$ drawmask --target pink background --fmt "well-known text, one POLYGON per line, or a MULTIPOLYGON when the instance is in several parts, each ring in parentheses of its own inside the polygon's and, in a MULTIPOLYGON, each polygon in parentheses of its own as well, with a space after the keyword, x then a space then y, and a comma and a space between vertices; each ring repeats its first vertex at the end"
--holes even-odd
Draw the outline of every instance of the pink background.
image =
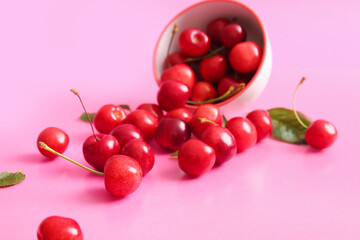
POLYGON ((87 240, 96 239, 291 239, 358 239, 360 234, 360 193, 359 102, 360 79, 359 56, 360 29, 359 2, 354 0, 328 1, 244 0, 243 2, 257 12, 267 28, 273 50, 273 72, 267 87, 261 96, 250 108, 226 113, 228 118, 258 108, 291 107, 292 92, 303 75, 308 79, 299 91, 297 108, 315 119, 323 118, 333 122, 338 127, 339 137, 334 146, 321 152, 315 151, 306 146, 291 145, 268 139, 198 179, 188 180, 178 168, 175 160, 168 158, 168 154, 151 143, 156 153, 156 164, 135 193, 123 199, 114 199, 104 190, 102 178, 91 174, 61 159, 48 161, 39 154, 36 148, 36 138, 41 130, 50 126, 57 126, 68 132, 71 141, 65 155, 82 162, 82 141, 91 134, 89 126, 77 119, 82 112, 78 99, 68 90, 75 88, 81 93, 89 111, 94 112, 107 103, 128 104, 133 108, 144 102, 155 102, 157 89, 152 72, 152 55, 157 38, 170 19, 183 9, 197 2, 193 0, 165 1, 58 0, 0 1, 0 77, 2 85, 0 97, 1 107, 0 130, 1 142, 0 161, 1 171, 16 171, 23 169, 27 179, 18 185, 0 190, 0 239, 35 239, 38 225, 46 216, 57 215, 72 217, 78 221, 87 240))

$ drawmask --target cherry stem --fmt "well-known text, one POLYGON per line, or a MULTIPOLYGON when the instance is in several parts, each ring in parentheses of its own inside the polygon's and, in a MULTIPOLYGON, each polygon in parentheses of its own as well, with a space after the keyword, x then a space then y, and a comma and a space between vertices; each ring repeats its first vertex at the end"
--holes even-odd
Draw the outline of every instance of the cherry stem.
POLYGON ((218 124, 212 121, 207 119, 208 118, 198 118, 198 121, 200 121, 200 123, 210 123, 216 126, 218 126, 218 124))
POLYGON ((39 147, 57 155, 77 165, 89 171, 99 175, 104 176, 104 173, 102 172, 97 171, 93 169, 87 167, 67 157, 54 150, 48 146, 48 145, 41 141, 38 142, 39 147))
POLYGON ((187 102, 188 104, 199 105, 216 102, 219 101, 223 100, 231 96, 245 87, 245 83, 240 83, 238 87, 237 86, 236 90, 234 86, 230 86, 227 92, 224 94, 216 98, 210 99, 203 101, 199 101, 197 102, 189 100, 187 102))
POLYGON ((169 58, 171 46, 176 33, 178 30, 178 28, 176 24, 175 24, 172 31, 172 35, 168 46, 167 55, 167 62, 169 69, 171 66, 170 58, 169 58))
POLYGON ((186 64, 188 62, 198 61, 203 59, 206 58, 210 57, 216 54, 226 48, 224 47, 226 46, 222 46, 218 48, 213 50, 214 51, 211 51, 207 54, 200 57, 192 58, 186 58, 185 60, 186 64))
POLYGON ((99 141, 99 139, 96 135, 94 129, 91 119, 87 111, 86 110, 86 109, 80 96, 77 90, 73 89, 69 90, 72 92, 78 97, 85 112, 89 122, 94 136, 96 141, 99 141))
POLYGON ((302 77, 301 81, 300 81, 295 90, 293 97, 293 111, 296 118, 300 124, 302 126, 307 129, 308 127, 300 118, 296 110, 295 104, 296 96, 298 90, 301 85, 305 80, 307 78, 303 77, 302 77))

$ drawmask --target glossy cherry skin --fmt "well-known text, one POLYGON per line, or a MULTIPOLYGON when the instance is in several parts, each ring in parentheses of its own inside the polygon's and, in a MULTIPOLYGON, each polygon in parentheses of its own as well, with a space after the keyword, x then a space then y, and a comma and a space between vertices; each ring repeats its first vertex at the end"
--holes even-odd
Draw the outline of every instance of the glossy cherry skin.
POLYGON ((235 139, 237 148, 237 152, 241 152, 253 146, 257 141, 257 134, 255 126, 253 125, 251 121, 244 117, 234 117, 227 122, 225 127, 232 133, 235 139))
POLYGON ((206 31, 208 35, 211 40, 211 42, 217 44, 221 44, 221 42, 220 38, 223 30, 225 26, 231 23, 229 19, 225 18, 217 18, 210 22, 207 26, 207 31, 206 31))
POLYGON ((194 72, 190 66, 186 64, 178 64, 176 65, 171 67, 165 70, 161 75, 160 79, 160 83, 162 83, 168 80, 174 80, 183 83, 188 86, 190 90, 192 89, 195 83, 196 79, 195 73, 194 72))
POLYGON ((124 145, 131 140, 136 139, 143 139, 140 131, 137 127, 131 124, 122 124, 114 128, 110 134, 114 136, 117 140, 119 144, 121 150, 124 145))
POLYGON ((99 140, 97 141, 93 135, 88 137, 83 144, 83 154, 86 161, 97 170, 102 171, 104 170, 104 166, 107 160, 112 156, 120 152, 120 148, 119 144, 117 140, 114 136, 110 135, 102 134, 95 134, 99 140))
POLYGON ((172 118, 177 118, 189 124, 191 119, 192 119, 193 115, 188 109, 184 108, 177 108, 167 112, 167 114, 163 117, 172 118))
POLYGON ((174 66, 181 63, 185 63, 186 56, 179 52, 173 52, 167 57, 166 58, 164 62, 164 69, 174 66), (169 67, 169 62, 170 60, 170 65, 169 67), (169 61, 168 60, 169 58, 169 61))
POLYGON ((189 126, 183 121, 179 119, 175 118, 163 118, 160 122, 155 135, 155 139, 158 144, 162 147, 169 150, 178 150, 184 142, 185 142, 190 138, 191 134, 191 130, 189 126))
POLYGON ((205 118, 219 125, 221 125, 223 120, 223 118, 219 108, 212 104, 203 104, 205 105, 201 105, 196 109, 190 122, 190 125, 194 135, 200 139, 203 133, 208 127, 214 125, 211 123, 207 122, 201 123, 198 118, 205 118))
POLYGON ((109 134, 113 128, 114 129, 117 126, 121 124, 122 122, 126 117, 126 113, 122 107, 111 104, 107 104, 100 108, 96 113, 94 118, 93 123, 95 127, 100 133, 109 134))
POLYGON ((151 113, 147 110, 137 109, 129 114, 123 122, 125 124, 131 124, 135 126, 139 129, 142 136, 145 141, 149 141, 154 135, 159 122, 157 118, 151 113))
POLYGON ((192 91, 190 99, 193 101, 197 102, 206 101, 204 100, 212 99, 217 97, 217 93, 215 88, 211 83, 203 81, 200 81, 196 83, 192 91))
POLYGON ((142 170, 140 165, 137 161, 130 157, 123 155, 115 155, 107 160, 104 170, 104 181, 106 190, 112 195, 116 197, 124 197, 132 193, 140 186, 142 179, 142 170))
POLYGON ((201 140, 213 148, 216 154, 216 162, 217 164, 221 164, 233 158, 237 151, 236 142, 234 137, 231 132, 227 129, 223 127, 215 125, 212 125, 207 128, 203 133, 201 137, 201 140))
POLYGON ((181 108, 185 107, 187 101, 190 97, 191 93, 190 89, 184 84, 180 82, 171 80, 167 80, 169 81, 166 81, 161 84, 157 94, 157 100, 159 105, 163 110, 168 111, 173 110, 171 109, 181 108))
POLYGON ((155 104, 148 103, 144 103, 140 105, 136 108, 139 109, 147 110, 149 111, 158 118, 159 122, 161 119, 164 115, 162 110, 159 105, 155 104))
POLYGON ((191 57, 198 57, 202 56, 206 54, 210 48, 210 40, 206 33, 199 29, 195 28, 189 28, 184 30, 183 30, 179 37, 179 47, 181 52, 185 55, 191 57))
POLYGON ((182 170, 189 175, 196 177, 200 176, 209 171, 215 164, 216 156, 214 149, 205 143, 197 139, 190 139, 182 145, 179 150, 178 157, 178 164, 181 170, 182 170))
POLYGON ((237 43, 245 41, 246 37, 246 32, 245 30, 240 24, 236 23, 232 23, 227 25, 223 28, 222 33, 220 36, 221 41, 227 48, 231 48, 237 43))
POLYGON ((54 127, 49 127, 40 132, 40 133, 37 139, 37 143, 36 143, 41 154, 48 158, 53 159, 57 157, 58 156, 42 148, 40 148, 38 144, 40 141, 45 143, 51 148, 60 153, 62 153, 66 150, 69 143, 69 139, 68 134, 64 131, 58 128, 54 127))
POLYGON ((202 59, 199 66, 199 68, 200 74, 203 80, 210 83, 215 84, 223 77, 226 75, 227 71, 227 64, 224 56, 218 54, 211 57, 202 59))
POLYGON ((79 225, 76 221, 70 218, 63 217, 59 216, 51 216, 44 219, 40 224, 37 231, 37 239, 40 240, 83 240, 83 234, 79 225))
POLYGON ((130 141, 121 149, 121 154, 124 155, 128 156, 136 160, 140 165, 142 170, 143 176, 145 175, 153 168, 155 161, 154 153, 148 143, 141 139, 134 139, 130 141))
POLYGON ((225 94, 229 89, 232 85, 236 90, 238 88, 241 83, 247 84, 247 79, 243 77, 240 76, 239 75, 237 80, 232 76, 228 75, 220 79, 220 80, 217 86, 217 91, 219 96, 221 96, 225 94))
POLYGON ((231 50, 229 56, 229 60, 231 65, 234 69, 236 71, 240 73, 250 73, 255 72, 258 68, 260 64, 262 57, 262 51, 260 47, 257 43, 250 41, 245 41, 247 42, 242 42, 235 45, 231 50))
POLYGON ((310 126, 308 128, 305 133, 305 140, 308 145, 317 149, 323 149, 329 147, 336 141, 338 133, 336 127, 331 123, 325 120, 317 120, 313 122, 312 122, 310 126))
POLYGON ((257 135, 257 142, 261 141, 263 139, 271 136, 273 128, 271 118, 269 112, 265 110, 257 109, 259 110, 254 110, 251 112, 247 114, 246 118, 248 118, 254 125, 256 129, 257 135))

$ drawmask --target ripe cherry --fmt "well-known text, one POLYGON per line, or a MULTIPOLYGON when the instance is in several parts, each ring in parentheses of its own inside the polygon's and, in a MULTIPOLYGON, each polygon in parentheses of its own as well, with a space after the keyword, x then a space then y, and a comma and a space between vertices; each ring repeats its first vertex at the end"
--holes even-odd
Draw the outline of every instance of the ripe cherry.
POLYGON ((93 122, 96 129, 101 133, 109 134, 116 126, 120 125, 125 118, 126 117, 126 113, 122 107, 111 104, 107 104, 100 108, 96 113, 93 122))
POLYGON ((136 139, 143 139, 140 131, 137 127, 131 124, 121 124, 111 131, 113 132, 109 133, 114 136, 117 140, 119 144, 121 150, 125 144, 131 140, 136 139))
POLYGON ((253 125, 251 121, 246 118, 242 117, 235 117, 231 119, 226 123, 226 128, 232 133, 235 139, 237 148, 237 152, 241 152, 251 147, 256 143, 257 139, 257 134, 255 126, 253 125))
POLYGON ((189 28, 187 29, 186 29, 180 34, 179 39, 179 47, 182 53, 187 56, 192 57, 199 57, 207 53, 210 48, 210 40, 206 33, 199 29, 195 28, 189 28))
POLYGON ((242 42, 235 45, 231 50, 229 56, 229 60, 231 65, 234 69, 236 71, 240 73, 250 73, 255 72, 258 68, 260 64, 262 56, 262 51, 260 47, 257 43, 250 41, 245 41, 247 42, 242 42))
POLYGON ((208 82, 202 81, 200 81, 196 83, 192 91, 190 99, 195 102, 201 102, 206 100, 215 98, 217 97, 217 93, 216 90, 212 84, 208 82))
POLYGON ((149 141, 154 135, 159 122, 157 118, 150 112, 146 110, 138 109, 128 114, 128 115, 123 122, 125 124, 131 124, 135 126, 139 129, 142 136, 145 141, 149 141))
POLYGON ((51 216, 44 219, 40 224, 37 231, 37 239, 40 240, 83 240, 83 234, 79 225, 76 221, 70 218, 59 216, 51 216))
POLYGON ((183 121, 179 119, 175 118, 163 118, 160 122, 156 131, 155 138, 156 141, 160 146, 169 150, 178 150, 184 142, 185 142, 190 138, 191 132, 191 131, 188 125, 183 121))
POLYGON ((207 122, 202 123, 197 119, 201 118, 205 118, 219 125, 221 125, 223 120, 223 118, 219 108, 212 104, 203 104, 205 105, 200 105, 195 111, 193 115, 191 122, 190 120, 190 125, 193 132, 196 137, 201 138, 202 134, 205 130, 205 129, 214 124, 207 122))
POLYGON ((232 76, 228 75, 220 79, 217 88, 218 95, 221 96, 225 94, 229 89, 232 85, 236 90, 242 83, 245 86, 247 83, 247 79, 241 76, 236 77, 239 79, 235 80, 236 79, 232 76))
POLYGON ((207 26, 207 31, 206 31, 208 35, 211 40, 211 42, 217 44, 221 44, 221 42, 220 37, 225 26, 231 23, 229 19, 225 18, 217 18, 210 22, 207 26))
POLYGON ((190 66, 186 64, 178 64, 176 65, 171 67, 165 70, 161 75, 160 79, 160 83, 162 83, 169 80, 175 80, 180 82, 183 83, 188 86, 190 90, 192 89, 195 83, 196 79, 195 73, 194 72, 190 66))
POLYGON ((222 55, 218 54, 211 57, 205 58, 200 62, 199 68, 200 74, 204 81, 209 82, 214 84, 218 82, 221 78, 225 76, 227 72, 227 64, 225 59, 222 55))
POLYGON ((164 69, 166 69, 181 63, 185 63, 185 60, 186 58, 182 53, 178 52, 174 52, 167 56, 167 57, 164 62, 164 69))
POLYGON ((215 163, 216 155, 214 149, 205 143, 197 139, 190 139, 182 145, 179 151, 178 156, 178 163, 181 170, 190 175, 196 177, 200 176, 208 171, 213 167, 215 163))
POLYGON ((272 128, 272 123, 270 115, 268 111, 258 109, 260 110, 254 110, 248 114, 247 114, 246 118, 250 120, 254 125, 256 129, 257 135, 257 142, 261 141, 261 140, 270 136, 271 136, 273 127, 272 128))
POLYGON ((159 105, 155 104, 148 103, 144 103, 140 105, 136 108, 139 109, 147 110, 149 111, 158 118, 159 122, 163 116, 164 115, 162 110, 159 105))
POLYGON ((157 100, 159 105, 163 110, 168 111, 169 111, 176 108, 182 108, 185 106, 186 102, 190 97, 191 92, 189 88, 184 84, 180 82, 171 80, 167 80, 161 84, 157 94, 157 100))
MULTIPOLYGON (((69 139, 68 134, 64 131, 58 128, 54 127, 49 127, 45 129, 38 135, 37 142, 42 141, 42 142, 46 142, 50 147, 61 153, 65 152, 69 143, 69 139)), ((43 149, 38 146, 38 150, 39 150, 41 154, 48 158, 53 159, 57 157, 58 156, 54 154, 43 149)))
POLYGON ((221 42, 228 48, 232 48, 235 44, 245 41, 246 36, 246 32, 245 30, 240 24, 236 23, 232 23, 225 26, 222 31, 220 37, 221 42))
POLYGON ((192 119, 193 115, 190 111, 185 108, 177 108, 167 112, 167 114, 163 117, 172 118, 177 118, 189 124, 190 120, 192 119))
POLYGON ((148 143, 141 139, 133 139, 126 143, 122 149, 120 154, 128 156, 134 159, 140 164, 142 171, 143 175, 145 175, 153 168, 155 160, 154 154, 151 148, 148 143))

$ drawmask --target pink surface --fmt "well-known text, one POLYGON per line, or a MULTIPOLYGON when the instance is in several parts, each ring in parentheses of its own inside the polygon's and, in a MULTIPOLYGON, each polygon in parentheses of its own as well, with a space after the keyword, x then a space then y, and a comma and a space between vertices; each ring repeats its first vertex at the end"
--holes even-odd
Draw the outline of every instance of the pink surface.
POLYGON ((155 102, 157 86, 152 73, 152 54, 157 38, 168 21, 181 10, 197 1, 192 0, 170 1, 101 1, 97 0, 29 1, 0 1, 0 77, 2 85, 0 97, 2 118, 0 128, 1 140, 0 171, 17 171, 22 168, 27 180, 18 185, 1 189, 0 218, 1 239, 35 239, 37 226, 47 216, 60 215, 77 219, 87 239, 299 239, 357 239, 360 234, 360 168, 358 140, 360 115, 358 110, 360 83, 359 55, 360 29, 357 24, 360 20, 358 13, 360 3, 353 1, 290 1, 243 1, 258 13, 267 28, 273 50, 274 62, 272 76, 263 94, 250 108, 243 111, 236 110, 226 113, 228 117, 242 115, 254 108, 291 107, 292 92, 302 76, 309 78, 299 91, 297 107, 314 119, 323 118, 333 122, 338 127, 339 137, 334 146, 321 152, 315 151, 306 146, 291 145, 268 139, 198 179, 188 179, 178 168, 175 160, 151 143, 157 155, 154 169, 143 179, 143 183, 135 193, 123 199, 113 199, 104 189, 102 178, 91 174, 61 159, 49 161, 39 155, 35 143, 38 132, 49 126, 57 126, 68 132, 71 141, 65 155, 83 162, 81 145, 90 132, 90 127, 77 118, 83 112, 77 99, 68 89, 75 88, 81 93, 90 112, 95 111, 106 103, 129 104, 134 108, 144 102, 155 102))

